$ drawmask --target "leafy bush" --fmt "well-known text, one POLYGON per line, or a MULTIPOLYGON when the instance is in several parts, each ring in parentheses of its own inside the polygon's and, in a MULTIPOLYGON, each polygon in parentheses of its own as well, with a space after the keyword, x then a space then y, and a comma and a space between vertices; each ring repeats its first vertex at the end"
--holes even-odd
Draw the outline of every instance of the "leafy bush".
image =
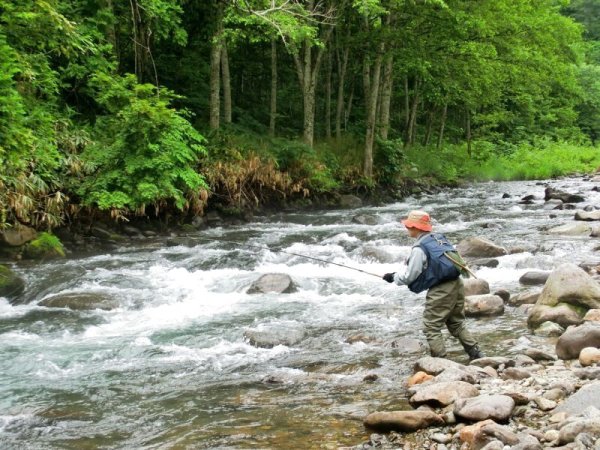
POLYGON ((398 183, 398 178, 405 170, 405 163, 406 157, 403 151, 403 145, 401 139, 391 140, 386 140, 378 139, 374 160, 374 165, 378 170, 378 178, 380 183, 384 185, 392 185, 398 183))
POLYGON ((138 84, 134 76, 130 75, 120 78, 102 74, 95 77, 92 81, 98 92, 97 99, 106 112, 97 119, 92 137, 94 142, 86 148, 81 157, 85 164, 91 169, 82 181, 78 191, 85 205, 97 207, 102 210, 110 210, 113 217, 120 218, 132 213, 143 215, 148 206, 153 206, 157 215, 162 208, 171 205, 182 211, 193 210, 198 212, 203 209, 207 197, 205 180, 196 170, 199 156, 206 153, 202 145, 204 139, 179 112, 168 106, 174 95, 165 89, 158 90, 150 84, 138 84))

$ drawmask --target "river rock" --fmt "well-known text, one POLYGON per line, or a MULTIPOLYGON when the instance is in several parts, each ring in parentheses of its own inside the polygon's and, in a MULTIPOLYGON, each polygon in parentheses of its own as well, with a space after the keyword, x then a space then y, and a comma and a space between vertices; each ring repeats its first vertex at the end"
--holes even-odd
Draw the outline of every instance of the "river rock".
POLYGON ((343 208, 357 208, 361 207, 363 203, 361 199, 359 197, 352 195, 341 195, 339 199, 339 206, 343 208))
MULTIPOLYGON (((581 419, 567 424, 559 430, 559 444, 564 445, 575 441, 578 436, 584 433, 589 434, 595 439, 593 440, 600 438, 600 418, 594 418, 590 419, 581 419)), ((585 448, 592 448, 586 446, 585 448)))
POLYGON ((430 356, 426 356, 416 361, 413 368, 414 372, 422 371, 428 374, 435 376, 448 369, 451 368, 463 369, 465 366, 456 362, 443 358, 432 357, 430 356))
POLYGON ((465 297, 464 312, 467 317, 475 317, 501 315, 504 311, 504 302, 500 296, 487 294, 485 295, 476 295, 465 297))
POLYGON ((591 211, 577 211, 574 216, 575 220, 582 221, 599 221, 600 219, 600 210, 595 210, 591 211))
POLYGON ((547 232, 550 234, 562 235, 579 236, 587 236, 591 234, 592 230, 592 226, 585 222, 572 222, 574 223, 569 223, 549 229, 547 232))
POLYGON ((547 201, 551 199, 558 199, 566 203, 577 203, 585 201, 584 197, 578 194, 573 194, 550 187, 545 188, 545 195, 544 199, 547 201))
POLYGON ((9 246, 14 247, 20 246, 32 240, 37 236, 37 232, 33 228, 17 223, 9 228, 0 231, 0 241, 3 242, 9 246))
POLYGON ((565 328, 572 325, 577 325, 583 322, 582 316, 583 312, 581 308, 577 308, 572 305, 565 303, 561 303, 555 306, 540 305, 536 304, 529 313, 528 318, 528 323, 529 327, 537 331, 540 325, 548 321, 556 323, 565 328))
POLYGON ((559 210, 563 209, 563 201, 559 199, 553 199, 546 201, 543 206, 544 211, 545 210, 559 210))
POLYGON ((443 425, 444 421, 440 415, 428 410, 417 410, 413 411, 399 411, 375 412, 368 415, 364 420, 364 426, 380 431, 393 431, 409 432, 437 425, 443 425))
POLYGON ((6 297, 9 301, 14 299, 19 296, 24 292, 25 286, 24 280, 11 270, 8 266, 0 264, 0 297, 6 297))
POLYGON ((529 378, 533 375, 530 372, 524 369, 514 367, 510 367, 505 369, 502 373, 502 378, 504 379, 521 380, 529 378))
POLYGON ((415 354, 422 354, 425 350, 425 346, 422 342, 417 339, 406 337, 402 337, 397 339, 392 343, 392 347, 397 349, 398 353, 402 355, 415 354))
POLYGON ((591 309, 586 312, 586 313, 583 319, 585 323, 586 322, 600 322, 600 309, 591 309))
POLYGON ((529 291, 522 292, 516 295, 510 297, 507 303, 512 306, 520 306, 524 304, 535 304, 537 301, 541 293, 541 290, 527 290, 529 291))
POLYGON ((590 366, 596 364, 600 364, 600 348, 592 347, 587 347, 582 349, 579 355, 579 360, 580 364, 584 367, 590 366))
POLYGON ((276 273, 262 275, 258 280, 254 281, 247 291, 247 294, 264 293, 289 293, 294 292, 296 288, 290 276, 286 274, 276 273))
POLYGON ((600 324, 592 322, 575 327, 570 327, 561 335, 556 344, 556 353, 559 358, 565 360, 578 358, 581 350, 587 347, 600 347, 600 324))
POLYGON ((372 215, 364 214, 358 214, 351 219, 351 222, 354 223, 362 225, 377 225, 379 222, 378 218, 372 215))
POLYGON ((464 289, 464 295, 467 296, 476 295, 489 294, 490 290, 489 283, 485 280, 478 278, 463 279, 464 289))
POLYGON ((550 321, 546 321, 541 323, 538 327, 533 330, 533 334, 537 336, 550 337, 557 337, 561 336, 566 329, 557 323, 550 321))
POLYGON ((461 241, 460 241, 456 248, 463 257, 483 257, 487 258, 507 255, 507 249, 497 245, 488 239, 476 237, 470 237, 461 241))
POLYGON ((497 259, 493 258, 481 258, 470 261, 470 265, 476 267, 486 267, 493 268, 498 267, 499 263, 501 262, 497 259))
POLYGON ((484 357, 471 361, 470 364, 475 366, 482 367, 490 366, 497 370, 500 366, 507 367, 514 367, 516 363, 514 360, 506 357, 484 357))
POLYGON ((39 302, 39 305, 52 308, 66 308, 74 310, 92 310, 96 309, 107 310, 111 310, 119 307, 119 302, 115 299, 106 295, 98 293, 67 293, 65 294, 59 294, 48 297, 39 302))
POLYGON ((529 317, 528 322, 531 328, 535 328, 544 321, 549 320, 556 322, 563 326, 581 323, 586 310, 600 307, 600 285, 582 269, 571 263, 561 265, 551 273, 529 317), (572 306, 572 308, 562 309, 559 314, 548 314, 545 307, 556 308, 564 304, 572 306))
POLYGON ((459 381, 453 381, 451 382, 443 382, 432 384, 428 384, 420 386, 413 386, 413 389, 417 388, 415 393, 411 396, 409 401, 411 405, 415 406, 425 404, 436 406, 446 406, 453 403, 458 399, 472 397, 479 395, 478 389, 470 383, 459 381))
POLYGON ((244 338, 252 345, 261 348, 272 348, 278 345, 292 346, 304 339, 306 332, 305 328, 295 324, 283 323, 271 324, 266 325, 262 324, 256 328, 244 330, 244 338))
POLYGON ((517 435, 511 431, 508 427, 500 425, 490 419, 468 426, 461 429, 459 434, 461 442, 465 443, 468 449, 475 450, 483 449, 488 443, 495 441, 500 441, 502 444, 511 446, 519 444, 519 439, 517 435))
POLYGON ((510 396, 497 394, 495 395, 481 395, 471 398, 464 398, 456 400, 454 407, 454 414, 458 417, 471 421, 480 421, 490 419, 503 422, 509 419, 515 406, 515 402, 510 396))
POLYGON ((590 407, 598 408, 600 404, 600 381, 594 381, 584 386, 575 393, 569 397, 555 409, 554 413, 564 412, 575 415, 580 413, 590 407))
POLYGON ((551 272, 549 271, 528 271, 522 275, 519 279, 519 283, 526 285, 544 285, 549 277, 551 272))
POLYGON ((527 356, 531 357, 533 360, 538 361, 552 361, 557 360, 555 356, 549 353, 544 351, 537 348, 526 348, 524 354, 527 356))
POLYGON ((555 401, 547 399, 543 397, 538 396, 533 399, 534 402, 538 408, 542 411, 549 411, 553 409, 558 405, 555 401))
POLYGON ((411 387, 417 385, 417 384, 421 384, 431 380, 435 377, 422 371, 418 371, 410 377, 409 378, 406 383, 407 387, 411 387))

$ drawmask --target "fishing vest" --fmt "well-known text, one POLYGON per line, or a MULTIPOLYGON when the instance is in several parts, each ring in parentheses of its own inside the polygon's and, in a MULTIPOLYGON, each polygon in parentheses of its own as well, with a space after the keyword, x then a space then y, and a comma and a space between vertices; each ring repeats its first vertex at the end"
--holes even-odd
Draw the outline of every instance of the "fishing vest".
POLYGON ((438 233, 434 234, 433 233, 424 237, 415 247, 420 247, 424 252, 427 258, 427 266, 423 272, 408 287, 412 292, 419 293, 446 281, 457 279, 460 275, 459 271, 449 258, 445 256, 445 252, 456 252, 455 248, 443 235, 438 233))

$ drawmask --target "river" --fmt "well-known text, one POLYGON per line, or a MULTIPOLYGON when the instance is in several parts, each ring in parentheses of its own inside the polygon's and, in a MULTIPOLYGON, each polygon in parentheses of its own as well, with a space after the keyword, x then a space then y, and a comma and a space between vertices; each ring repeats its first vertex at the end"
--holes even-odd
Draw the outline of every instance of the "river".
MULTIPOLYGON (((482 236, 506 247, 526 250, 499 258, 499 267, 476 269, 477 276, 489 281, 492 291, 502 288, 514 294, 527 289, 517 281, 526 270, 548 270, 562 262, 598 262, 594 241, 588 237, 550 236, 544 230, 573 220, 573 210, 548 211, 543 208, 544 185, 533 182, 479 183, 378 207, 274 214, 243 225, 197 231, 176 242, 163 238, 131 240, 109 253, 20 266, 16 269, 26 280, 25 302, 13 305, 0 298, 0 448, 102 448, 170 449, 179 448, 337 448, 369 439, 361 419, 370 411, 408 408, 403 386, 415 360, 425 354, 405 350, 403 339, 425 340, 420 330, 424 297, 365 273, 276 251, 312 256, 378 274, 399 270, 412 245, 398 219, 410 209, 424 208, 432 215, 437 229, 456 242, 468 236, 482 236), (118 301, 118 309, 79 311, 39 306, 41 300, 57 293, 98 293, 118 301), (288 273, 299 288, 287 294, 245 294, 251 283, 264 273, 288 273), (243 337, 248 330, 285 330, 303 336, 297 343, 266 348, 251 346, 243 337), (377 225, 360 225, 351 222, 358 213, 377 217, 377 225), (535 194, 534 204, 518 204, 521 196, 535 194), (378 251, 386 260, 372 258, 378 251)), ((470 328, 488 355, 501 355, 523 345, 549 345, 551 341, 528 333, 523 312, 509 306, 501 317, 467 320, 470 328)), ((595 183, 578 177, 550 181, 553 187, 586 196, 586 205, 600 205, 600 193, 591 190, 595 183)), ((466 357, 455 340, 447 336, 451 359, 466 363, 466 357)))

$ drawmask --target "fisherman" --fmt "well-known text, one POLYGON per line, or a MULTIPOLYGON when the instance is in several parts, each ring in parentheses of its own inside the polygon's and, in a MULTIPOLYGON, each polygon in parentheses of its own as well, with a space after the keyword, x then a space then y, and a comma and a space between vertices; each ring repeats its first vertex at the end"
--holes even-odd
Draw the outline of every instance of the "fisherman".
POLYGON ((413 292, 418 293, 427 290, 425 307, 423 315, 423 330, 429 345, 431 356, 444 358, 447 354, 442 335, 442 329, 445 324, 451 335, 459 340, 471 360, 484 357, 477 342, 465 326, 464 303, 464 287, 460 274, 466 267, 455 249, 442 234, 432 232, 430 215, 420 209, 409 212, 407 219, 402 220, 410 237, 415 238, 416 242, 412 248, 404 273, 395 272, 384 274, 383 279, 390 283, 394 282, 399 285, 405 285, 413 292))

